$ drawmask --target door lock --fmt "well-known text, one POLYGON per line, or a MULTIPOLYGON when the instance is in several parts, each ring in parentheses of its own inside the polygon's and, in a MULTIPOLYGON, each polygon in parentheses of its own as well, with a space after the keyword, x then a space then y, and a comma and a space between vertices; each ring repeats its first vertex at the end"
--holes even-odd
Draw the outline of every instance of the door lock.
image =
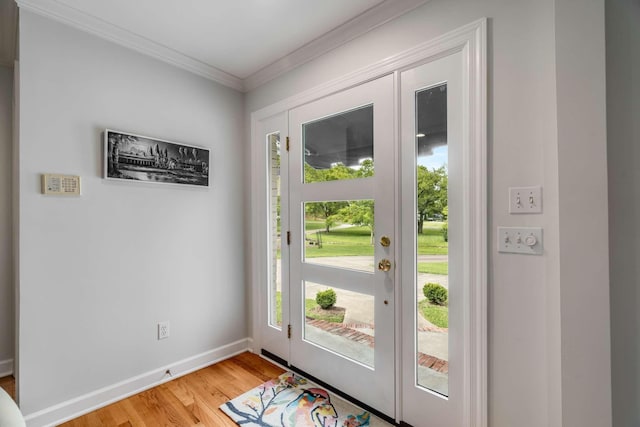
POLYGON ((382 271, 386 272, 390 271, 391 267, 391 262, 387 259, 382 259, 378 264, 378 269, 382 271))
POLYGON ((385 247, 389 247, 391 243, 391 241, 389 237, 387 236, 382 236, 380 240, 380 242, 381 246, 385 247))

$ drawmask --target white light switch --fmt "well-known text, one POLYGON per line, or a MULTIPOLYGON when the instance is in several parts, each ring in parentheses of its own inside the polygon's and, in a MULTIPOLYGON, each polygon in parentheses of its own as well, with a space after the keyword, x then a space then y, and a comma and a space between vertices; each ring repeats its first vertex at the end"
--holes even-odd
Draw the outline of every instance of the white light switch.
POLYGON ((542 213, 542 190, 540 186, 536 186, 532 187, 509 187, 509 213, 514 214, 523 214, 542 213))
POLYGON ((538 227, 498 227, 498 252, 509 253, 515 253, 537 255, 543 254, 543 243, 542 228, 538 227))

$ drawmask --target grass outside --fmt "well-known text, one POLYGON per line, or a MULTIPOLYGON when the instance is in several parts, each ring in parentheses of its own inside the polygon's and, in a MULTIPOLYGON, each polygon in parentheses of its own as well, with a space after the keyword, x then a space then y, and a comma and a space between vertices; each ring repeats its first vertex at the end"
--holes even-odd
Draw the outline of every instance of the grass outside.
POLYGON ((417 251, 418 255, 444 255, 448 254, 448 242, 444 242, 444 232, 442 228, 444 224, 443 222, 426 222, 423 227, 423 233, 417 235, 417 251))
MULTIPOLYGON (((374 252, 374 248, 371 244, 370 231, 367 227, 359 227, 355 226, 353 227, 343 228, 331 230, 330 233, 322 232, 320 234, 322 241, 322 247, 316 246, 306 246, 305 250, 307 258, 322 257, 370 255, 372 256, 374 252)), ((313 233, 309 238, 316 239, 313 233)))
MULTIPOLYGON (((305 316, 317 320, 323 320, 336 323, 343 323, 346 310, 337 308, 327 310, 323 310, 313 299, 305 299, 305 316)), ((282 325, 282 309, 281 292, 276 292, 276 319, 277 325, 282 325)))
POLYGON ((305 219, 305 231, 309 232, 307 231, 324 230, 325 228, 325 222, 321 220, 313 220, 305 219))
POLYGON ((423 317, 434 325, 441 328, 448 328, 448 306, 440 306, 432 304, 427 300, 423 300, 418 303, 418 308, 420 313, 423 317))
MULTIPOLYGON (((354 226, 352 227, 335 229, 328 233, 321 231, 322 247, 314 246, 305 246, 306 257, 312 258, 317 257, 354 256, 373 256, 374 252, 374 245, 371 244, 371 237, 369 228, 354 226)), ((418 234, 418 255, 446 255, 448 252, 448 243, 444 241, 443 235, 442 224, 433 222, 423 228, 423 234, 418 234)), ((315 235, 313 234, 308 237, 315 239, 315 235)), ((447 274, 445 273, 434 273, 437 274, 447 274)))
POLYGON ((333 307, 329 309, 323 309, 317 304, 315 300, 311 299, 305 299, 305 316, 312 319, 317 320, 322 320, 330 322, 339 323, 343 323, 345 315, 345 309, 337 307, 333 307))
POLYGON ((442 275, 448 275, 448 262, 418 262, 417 269, 419 273, 424 273, 442 275))

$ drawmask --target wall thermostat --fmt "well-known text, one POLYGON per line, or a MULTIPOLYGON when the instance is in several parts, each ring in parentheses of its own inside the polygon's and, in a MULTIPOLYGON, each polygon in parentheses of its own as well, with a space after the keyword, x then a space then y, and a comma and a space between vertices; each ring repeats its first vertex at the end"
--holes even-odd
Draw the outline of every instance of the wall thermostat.
POLYGON ((80 176, 71 175, 49 174, 42 174, 42 194, 53 195, 61 195, 80 196, 80 176))

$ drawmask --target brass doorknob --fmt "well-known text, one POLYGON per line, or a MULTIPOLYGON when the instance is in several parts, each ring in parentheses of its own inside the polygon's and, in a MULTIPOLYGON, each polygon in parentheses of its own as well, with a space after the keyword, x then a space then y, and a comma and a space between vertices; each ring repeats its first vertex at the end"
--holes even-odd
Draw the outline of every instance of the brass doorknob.
POLYGON ((386 272, 390 271, 391 267, 391 262, 387 259, 382 259, 378 264, 378 269, 382 271, 386 272))
POLYGON ((380 240, 380 244, 384 247, 389 247, 391 243, 391 242, 390 238, 386 236, 382 236, 380 240))

